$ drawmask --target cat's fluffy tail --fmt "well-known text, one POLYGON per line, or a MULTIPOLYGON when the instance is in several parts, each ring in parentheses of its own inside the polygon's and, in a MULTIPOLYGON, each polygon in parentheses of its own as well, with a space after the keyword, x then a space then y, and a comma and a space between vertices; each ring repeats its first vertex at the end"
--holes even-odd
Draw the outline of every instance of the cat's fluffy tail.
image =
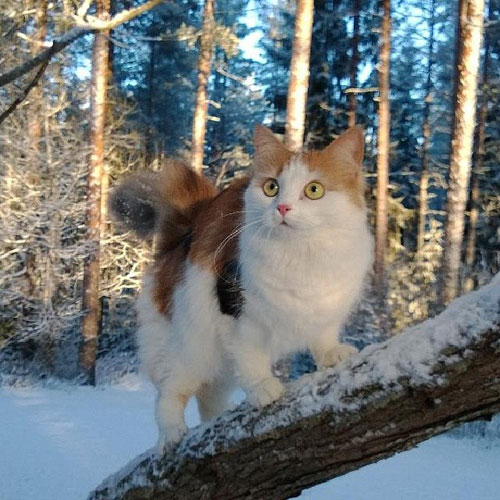
POLYGON ((125 228, 136 232, 139 236, 146 238, 150 237, 161 228, 169 225, 169 230, 179 233, 189 230, 198 212, 205 202, 214 198, 218 192, 210 181, 197 173, 181 161, 167 159, 162 172, 142 172, 131 175, 120 184, 112 193, 110 200, 111 212, 125 228))

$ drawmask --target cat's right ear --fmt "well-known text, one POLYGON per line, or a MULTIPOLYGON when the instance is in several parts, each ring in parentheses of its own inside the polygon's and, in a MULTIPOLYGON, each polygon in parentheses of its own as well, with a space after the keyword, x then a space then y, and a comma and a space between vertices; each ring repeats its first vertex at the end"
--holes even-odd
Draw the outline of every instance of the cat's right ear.
POLYGON ((254 169, 257 171, 267 171, 275 169, 280 169, 290 158, 292 154, 278 138, 274 135, 270 129, 262 125, 256 125, 254 132, 254 147, 255 151, 254 162, 254 169))

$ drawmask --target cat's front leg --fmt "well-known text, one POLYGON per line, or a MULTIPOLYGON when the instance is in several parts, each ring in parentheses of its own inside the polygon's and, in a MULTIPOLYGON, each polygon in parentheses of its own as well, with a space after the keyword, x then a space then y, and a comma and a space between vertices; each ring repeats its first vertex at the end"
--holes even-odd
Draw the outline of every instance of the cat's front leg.
POLYGON ((334 366, 358 352, 356 348, 348 344, 340 343, 339 338, 338 329, 331 329, 322 335, 321 335, 312 342, 310 349, 318 369, 334 366))
POLYGON ((159 434, 157 445, 157 451, 159 455, 175 447, 187 430, 184 420, 184 409, 186 405, 188 397, 180 392, 172 381, 167 378, 159 388, 156 403, 156 421, 158 426, 159 434))
POLYGON ((266 349, 266 344, 262 330, 253 322, 247 318, 241 318, 238 325, 238 329, 234 339, 231 343, 231 349, 236 365, 241 384, 246 393, 250 403, 260 407, 265 406, 280 398, 284 392, 285 389, 283 385, 272 373, 272 361, 270 349, 266 349))

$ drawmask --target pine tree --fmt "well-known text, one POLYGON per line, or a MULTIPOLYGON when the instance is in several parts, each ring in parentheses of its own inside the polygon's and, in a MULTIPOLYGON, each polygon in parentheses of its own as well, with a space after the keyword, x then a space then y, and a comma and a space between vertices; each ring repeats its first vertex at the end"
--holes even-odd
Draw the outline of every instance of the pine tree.
POLYGON ((288 148, 292 150, 297 150, 301 149, 303 143, 307 93, 309 81, 309 66, 314 9, 314 0, 297 0, 297 8, 291 61, 290 66, 290 75, 287 100, 287 113, 285 129, 285 142, 288 148))
MULTIPOLYGON (((101 313, 99 291, 100 274, 101 196, 104 155, 104 137, 106 110, 106 98, 109 55, 108 32, 104 31, 94 34, 92 66, 91 100, 90 137, 90 168, 88 180, 87 236, 92 245, 89 255, 85 263, 84 273, 82 309, 83 313, 82 324, 82 343, 80 353, 80 364, 86 383, 95 384, 95 366, 101 313)), ((109 0, 97 0, 97 16, 104 20, 109 17, 110 7, 109 0)))
MULTIPOLYGON (((484 39, 484 49, 483 64, 481 80, 481 85, 480 104, 478 118, 475 133, 473 159, 471 178, 469 223, 467 235, 465 255, 465 263, 469 266, 473 266, 475 260, 476 248, 476 237, 477 225, 479 214, 479 198, 480 194, 479 177, 482 172, 485 158, 485 150, 486 128, 488 104, 488 97, 490 47, 488 30, 485 30, 484 39)), ((488 20, 490 23, 493 19, 493 11, 492 4, 494 0, 490 0, 488 11, 488 20)))
POLYGON ((435 0, 431 0, 429 7, 429 32, 427 62, 427 70, 425 90, 422 135, 423 139, 422 148, 422 162, 419 188, 417 242, 417 254, 419 258, 422 252, 425 240, 426 222, 428 207, 429 160, 429 154, 431 134, 431 127, 430 123, 432 96, 432 73, 434 62, 434 41, 435 36, 434 32, 435 22, 435 0))
POLYGON ((202 30, 200 45, 200 52, 198 60, 198 78, 193 122, 192 129, 192 142, 191 146, 192 156, 191 163, 193 168, 197 171, 201 173, 203 168, 204 148, 208 107, 208 80, 210 75, 212 58, 214 49, 213 37, 214 35, 214 18, 215 0, 205 0, 202 30))
MULTIPOLYGON (((359 60, 359 36, 360 14, 361 5, 360 4, 360 0, 354 0, 353 10, 354 8, 353 17, 353 33, 351 42, 352 50, 350 64, 350 87, 354 90, 357 86, 357 76, 359 60)), ((349 95, 348 106, 348 123, 349 127, 356 125, 357 97, 355 92, 351 92, 349 95)))
POLYGON ((464 215, 467 197, 473 141, 476 100, 477 81, 484 12, 484 0, 460 0, 459 9, 457 41, 457 55, 456 59, 454 117, 451 147, 449 174, 449 182, 447 194, 445 232, 440 295, 440 300, 443 305, 449 303, 459 292, 459 275, 464 223, 464 215))
POLYGON ((389 159, 390 145, 390 112, 389 93, 390 57, 391 43, 390 39, 391 33, 391 0, 383 0, 383 11, 378 72, 379 70, 379 92, 378 129, 377 142, 378 146, 377 161, 377 177, 375 250, 375 261, 374 265, 376 286, 382 291, 385 284, 385 256, 387 240, 388 198, 389 159))

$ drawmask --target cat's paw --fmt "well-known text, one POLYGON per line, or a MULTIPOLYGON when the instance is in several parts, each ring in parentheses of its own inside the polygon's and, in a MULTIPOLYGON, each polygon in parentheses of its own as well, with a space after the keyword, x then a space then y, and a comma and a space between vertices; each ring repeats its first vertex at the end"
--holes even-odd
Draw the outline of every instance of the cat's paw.
POLYGON ((285 391, 285 388, 281 382, 275 377, 270 377, 265 379, 254 386, 250 392, 248 398, 251 404, 261 407, 268 405, 280 398, 285 391))
POLYGON ((179 426, 173 425, 169 425, 160 430, 160 431, 156 449, 158 455, 162 455, 174 449, 180 441, 187 430, 185 425, 179 426))
POLYGON ((350 345, 346 344, 339 344, 333 348, 322 353, 318 358, 320 359, 315 359, 319 369, 334 366, 358 352, 356 348, 350 345))

